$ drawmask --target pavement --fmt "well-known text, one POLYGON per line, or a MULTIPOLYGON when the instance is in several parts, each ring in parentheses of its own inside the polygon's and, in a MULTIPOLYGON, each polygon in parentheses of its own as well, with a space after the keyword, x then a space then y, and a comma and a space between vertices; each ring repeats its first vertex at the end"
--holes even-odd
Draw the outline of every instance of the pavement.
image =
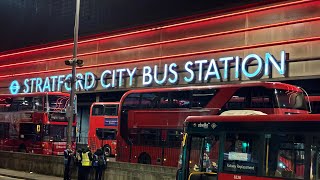
POLYGON ((16 171, 15 170, 3 169, 0 168, 0 176, 12 177, 13 178, 27 180, 59 180, 63 179, 63 177, 59 177, 43 175, 30 172, 16 171))

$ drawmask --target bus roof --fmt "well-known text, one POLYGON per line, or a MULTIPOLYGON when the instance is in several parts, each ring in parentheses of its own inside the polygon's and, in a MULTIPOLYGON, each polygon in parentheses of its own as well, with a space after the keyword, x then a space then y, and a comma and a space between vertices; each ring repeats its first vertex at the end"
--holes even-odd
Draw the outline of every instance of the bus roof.
POLYGON ((121 103, 119 102, 94 102, 92 105, 92 106, 97 105, 118 105, 121 103))
POLYGON ((12 94, 0 94, 0 97, 4 98, 7 97, 23 97, 38 96, 51 95, 55 95, 70 96, 70 94, 69 93, 61 92, 37 92, 35 93, 28 93, 12 94))
POLYGON ((204 89, 225 88, 233 88, 248 87, 263 86, 261 87, 272 88, 288 90, 292 90, 300 92, 302 92, 301 89, 296 86, 279 82, 258 82, 254 81, 256 82, 249 82, 234 84, 211 85, 205 86, 197 86, 177 87, 173 87, 165 88, 167 87, 157 88, 137 89, 128 91, 123 97, 124 97, 128 94, 134 93, 153 92, 161 92, 174 91, 193 90, 193 89, 198 90, 204 89))
POLYGON ((191 123, 212 122, 301 122, 320 122, 320 114, 294 114, 292 115, 252 115, 244 116, 246 115, 224 116, 213 115, 209 116, 190 116, 184 121, 187 122, 191 123))

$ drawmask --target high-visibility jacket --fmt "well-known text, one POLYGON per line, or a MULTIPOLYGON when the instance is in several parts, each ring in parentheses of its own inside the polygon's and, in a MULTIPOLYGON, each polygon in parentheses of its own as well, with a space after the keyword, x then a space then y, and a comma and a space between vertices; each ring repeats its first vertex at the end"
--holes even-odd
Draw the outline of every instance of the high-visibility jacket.
POLYGON ((89 158, 89 152, 84 152, 86 153, 82 153, 82 166, 91 166, 91 162, 89 158))

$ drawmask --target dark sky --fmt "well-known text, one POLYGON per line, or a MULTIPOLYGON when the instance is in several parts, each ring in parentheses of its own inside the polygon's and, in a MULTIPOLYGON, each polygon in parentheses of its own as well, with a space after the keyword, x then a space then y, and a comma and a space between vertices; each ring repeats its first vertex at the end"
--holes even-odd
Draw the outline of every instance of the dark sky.
MULTIPOLYGON (((107 32, 144 25, 187 16, 212 12, 255 2, 268 2, 273 0, 81 0, 80 15, 80 19, 79 36, 86 36, 94 34, 107 32)), ((1 25, 0 32, 1 39, 0 48, 0 52, 3 51, 35 45, 39 45, 60 40, 71 39, 73 35, 75 4, 75 0, 0 0, 0 21, 1 25)))

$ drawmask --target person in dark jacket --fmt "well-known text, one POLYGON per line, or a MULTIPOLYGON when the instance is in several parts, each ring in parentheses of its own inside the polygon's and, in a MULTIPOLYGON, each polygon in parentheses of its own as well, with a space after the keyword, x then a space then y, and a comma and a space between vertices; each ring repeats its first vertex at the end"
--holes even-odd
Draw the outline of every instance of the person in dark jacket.
POLYGON ((96 149, 98 150, 94 153, 93 158, 93 166, 95 170, 95 180, 101 180, 103 175, 103 172, 106 167, 106 161, 107 163, 103 150, 101 149, 96 149))
POLYGON ((75 162, 78 168, 78 180, 82 180, 83 178, 82 161, 81 163, 82 156, 81 158, 82 154, 82 149, 79 148, 79 150, 78 148, 74 155, 75 162))
POLYGON ((92 154, 89 147, 85 147, 87 148, 84 148, 83 153, 82 151, 81 161, 83 173, 83 180, 88 180, 88 179, 90 172, 92 164, 92 154))
POLYGON ((71 180, 71 172, 70 170, 72 165, 73 157, 72 155, 73 153, 70 147, 70 145, 67 145, 67 147, 64 151, 64 168, 65 166, 64 171, 64 180, 71 180))

